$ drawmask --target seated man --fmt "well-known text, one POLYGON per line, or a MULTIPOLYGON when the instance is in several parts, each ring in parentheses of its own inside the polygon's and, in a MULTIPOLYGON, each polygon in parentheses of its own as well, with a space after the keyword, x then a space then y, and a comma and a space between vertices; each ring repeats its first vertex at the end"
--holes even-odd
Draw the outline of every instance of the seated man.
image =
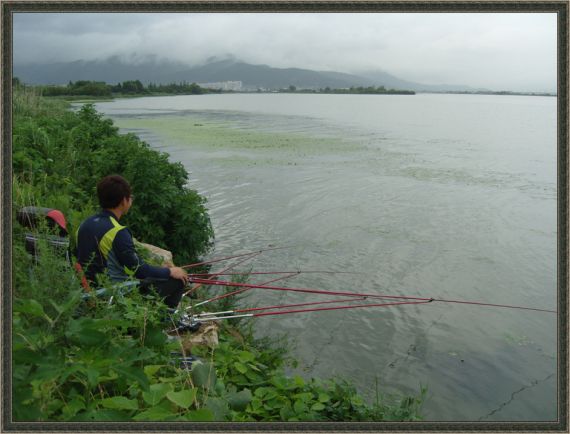
POLYGON ((158 267, 145 263, 136 253, 132 236, 128 228, 119 224, 120 218, 129 211, 133 201, 130 184, 122 177, 117 175, 112 175, 101 179, 97 185, 97 194, 102 211, 97 214, 86 219, 80 226, 77 233, 77 258, 89 282, 96 283, 96 274, 105 273, 113 282, 122 282, 133 276, 140 280, 139 288, 142 294, 149 293, 152 286, 169 308, 176 308, 183 294, 184 287, 189 278, 185 270, 179 267, 158 267))

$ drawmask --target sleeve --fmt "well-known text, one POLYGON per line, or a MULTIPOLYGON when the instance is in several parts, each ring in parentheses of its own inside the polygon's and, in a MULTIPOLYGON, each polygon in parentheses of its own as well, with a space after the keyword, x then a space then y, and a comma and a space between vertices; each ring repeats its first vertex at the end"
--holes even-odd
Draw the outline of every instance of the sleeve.
POLYGON ((118 232, 113 242, 113 250, 120 264, 135 273, 135 277, 139 279, 151 278, 164 279, 168 279, 170 275, 170 270, 166 267, 161 267, 153 266, 144 262, 136 253, 134 243, 130 231, 126 228, 118 232))

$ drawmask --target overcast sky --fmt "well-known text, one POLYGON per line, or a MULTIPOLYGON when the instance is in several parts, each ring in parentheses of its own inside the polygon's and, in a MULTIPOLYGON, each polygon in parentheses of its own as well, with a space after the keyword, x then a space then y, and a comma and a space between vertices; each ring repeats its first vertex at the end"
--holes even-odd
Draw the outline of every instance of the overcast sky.
POLYGON ((87 13, 81 14, 59 13, 38 14, 16 13, 14 17, 14 63, 89 60, 117 55, 137 58, 150 54, 191 64, 201 63, 211 56, 221 57, 229 55, 249 63, 355 73, 362 71, 381 70, 403 79, 428 84, 454 84, 488 88, 496 90, 555 91, 557 70, 556 44, 557 38, 556 13, 477 13, 469 14, 445 13, 311 14, 307 13, 255 14, 224 13, 220 14, 187 14, 87 13))

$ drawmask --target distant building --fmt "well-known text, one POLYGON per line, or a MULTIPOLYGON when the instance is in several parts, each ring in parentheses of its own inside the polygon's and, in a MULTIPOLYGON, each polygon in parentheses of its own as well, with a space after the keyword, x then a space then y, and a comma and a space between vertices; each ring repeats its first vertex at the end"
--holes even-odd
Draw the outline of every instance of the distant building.
POLYGON ((223 81, 225 82, 202 83, 198 83, 199 86, 203 88, 214 89, 221 89, 225 91, 241 91, 243 85, 242 81, 223 81))

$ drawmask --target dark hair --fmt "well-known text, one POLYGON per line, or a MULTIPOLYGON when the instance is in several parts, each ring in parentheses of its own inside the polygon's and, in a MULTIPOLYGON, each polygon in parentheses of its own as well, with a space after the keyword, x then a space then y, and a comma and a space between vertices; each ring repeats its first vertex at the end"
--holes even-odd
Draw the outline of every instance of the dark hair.
POLYGON ((121 203, 124 198, 131 198, 131 188, 129 184, 122 176, 116 175, 111 175, 105 177, 98 182, 97 187, 97 194, 100 206, 104 209, 111 209, 116 207, 121 203))

